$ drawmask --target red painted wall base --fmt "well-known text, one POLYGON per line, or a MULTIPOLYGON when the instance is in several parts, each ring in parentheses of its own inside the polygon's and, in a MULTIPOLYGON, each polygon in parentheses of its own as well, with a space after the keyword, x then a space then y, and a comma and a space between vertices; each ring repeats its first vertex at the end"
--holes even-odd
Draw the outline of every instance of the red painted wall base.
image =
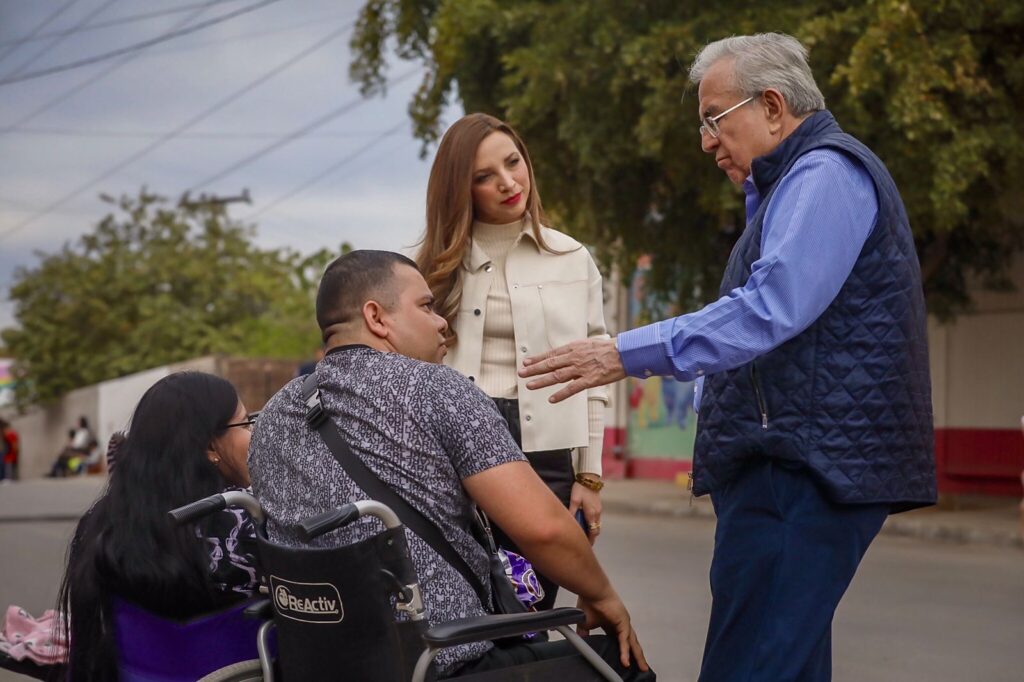
MULTIPOLYGON (((1008 429, 942 428, 935 430, 935 452, 939 491, 948 494, 977 494, 1021 497, 1023 493, 1020 475, 1024 470, 1024 438, 1019 431, 1008 429)), ((678 474, 692 471, 692 461, 670 459, 630 458, 626 452, 626 429, 608 428, 605 434, 604 466, 607 478, 627 477, 674 480, 678 474)))
POLYGON ((935 430, 935 450, 939 489, 940 493, 959 494, 978 494, 1022 497, 1021 473, 1024 469, 1024 438, 1019 430, 1007 429, 941 428, 935 430))

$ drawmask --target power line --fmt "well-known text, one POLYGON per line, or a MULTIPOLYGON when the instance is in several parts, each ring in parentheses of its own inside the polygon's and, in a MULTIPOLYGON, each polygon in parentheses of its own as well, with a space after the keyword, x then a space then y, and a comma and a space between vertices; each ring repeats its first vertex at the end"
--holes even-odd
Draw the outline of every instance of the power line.
MULTIPOLYGON (((105 77, 125 64, 135 59, 140 53, 131 53, 116 61, 97 73, 51 99, 41 106, 35 109, 14 123, 0 129, 0 134, 6 133, 14 127, 20 126, 30 121, 42 113, 65 101, 79 92, 105 77)), ((202 6, 189 14, 173 26, 172 30, 185 26, 211 6, 217 4, 223 0, 207 0, 202 6)))
MULTIPOLYGON (((194 185, 193 189, 212 184, 230 175, 234 172, 285 145, 334 120, 371 100, 358 95, 358 97, 335 109, 313 120, 281 139, 270 144, 232 164, 217 173, 194 185)), ((412 69, 387 83, 388 86, 393 86, 398 84, 418 73, 418 69, 412 69)))
POLYGON ((143 148, 44 208, 27 219, 0 233, 0 241, 27 226, 73 199, 129 165, 140 159, 203 120, 232 103, 252 90, 347 32, 354 25, 350 23, 334 31, 312 45, 225 97, 179 126, 143 148))
MULTIPOLYGON (((274 210, 287 224, 287 229, 290 234, 295 232, 296 228, 300 229, 303 233, 310 234, 312 239, 322 238, 322 228, 286 212, 280 210, 281 201, 277 201, 274 210)), ((405 145, 407 141, 400 141, 399 145, 392 145, 383 153, 375 155, 366 162, 349 170, 348 176, 352 176, 365 169, 378 164, 405 145)), ((264 222, 259 226, 262 233, 267 234, 267 230, 276 231, 275 222, 264 222)), ((240 219, 244 222, 251 220, 270 209, 262 209, 258 212, 240 219)))
MULTIPOLYGON (((157 48, 127 55, 123 60, 112 65, 79 85, 49 101, 41 107, 8 126, 0 127, 0 135, 6 134, 69 98, 92 83, 101 79, 124 63, 139 58, 146 59, 195 51, 214 46, 221 46, 270 35, 276 35, 312 26, 321 26, 330 24, 341 17, 351 16, 351 12, 335 12, 311 20, 285 25, 278 28, 242 33, 209 41, 195 42, 186 45, 170 46, 163 49, 157 48)), ((239 0, 214 0, 214 5, 222 2, 239 0)))
POLYGON ((146 48, 223 22, 259 9, 281 0, 262 0, 253 5, 239 9, 189 27, 172 31, 142 42, 85 59, 27 73, 17 76, 0 79, 0 86, 21 82, 78 68, 100 62, 118 56, 135 53, 146 48))
MULTIPOLYGON (((137 131, 91 130, 50 127, 26 127, 10 129, 10 133, 38 136, 52 136, 82 138, 145 139, 159 138, 169 134, 168 131, 137 131)), ((181 139, 229 140, 278 139, 291 133, 284 132, 258 131, 246 132, 220 130, 222 131, 198 131, 190 133, 181 133, 176 136, 181 139)), ((311 134, 307 137, 327 138, 331 139, 364 137, 380 133, 379 129, 367 131, 324 131, 311 134)))
MULTIPOLYGON (((59 44, 64 41, 67 36, 59 36, 53 38, 45 45, 27 60, 11 71, 5 74, 2 78, 10 78, 18 75, 22 73, 33 64, 59 44)), ((109 6, 118 0, 108 0, 88 14, 75 25, 72 30, 80 28, 85 25, 92 19, 103 12, 109 6)))
POLYGON ((60 30, 37 34, 17 39, 0 41, 0 48, 9 45, 16 46, 53 37, 63 37, 97 30, 110 27, 176 14, 198 8, 205 8, 212 4, 221 4, 227 2, 236 2, 240 0, 217 0, 213 3, 206 3, 202 2, 179 6, 169 9, 125 16, 60 30))
POLYGON ((408 124, 405 120, 382 133, 367 143, 332 165, 268 203, 267 205, 242 219, 246 221, 252 220, 276 207, 350 163, 367 151, 399 131, 408 124))
MULTIPOLYGON (((32 30, 29 34, 29 38, 36 36, 39 32, 78 1, 76 0, 69 0, 67 2, 52 13, 32 30)), ((3 52, 0 56, 0 61, 2 61, 18 48, 16 44, 3 52)))
POLYGON ((204 41, 200 40, 190 41, 186 44, 170 44, 164 47, 152 49, 140 54, 141 58, 147 59, 167 55, 174 55, 199 50, 210 47, 220 47, 231 44, 265 36, 276 35, 312 26, 320 26, 330 25, 340 19, 350 17, 351 11, 340 12, 336 11, 316 18, 288 24, 275 24, 275 28, 270 28, 239 33, 228 36, 219 36, 214 39, 204 41))

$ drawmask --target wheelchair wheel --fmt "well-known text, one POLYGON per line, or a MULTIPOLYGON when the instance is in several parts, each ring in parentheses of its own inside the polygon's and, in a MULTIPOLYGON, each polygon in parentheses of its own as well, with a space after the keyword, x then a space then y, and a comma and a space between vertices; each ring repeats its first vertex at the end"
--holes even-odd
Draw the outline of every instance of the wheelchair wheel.
POLYGON ((261 666, 259 659, 254 659, 233 664, 217 670, 201 678, 198 682, 262 682, 263 678, 261 666))

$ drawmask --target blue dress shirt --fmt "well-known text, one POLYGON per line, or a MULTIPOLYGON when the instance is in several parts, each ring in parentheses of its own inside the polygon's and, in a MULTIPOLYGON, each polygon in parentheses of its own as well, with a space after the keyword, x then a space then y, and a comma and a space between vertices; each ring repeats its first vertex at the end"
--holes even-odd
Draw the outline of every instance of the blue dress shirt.
MULTIPOLYGON (((700 310, 618 334, 617 345, 625 371, 630 376, 670 375, 681 381, 698 380, 694 409, 698 409, 704 375, 736 368, 777 347, 806 329, 828 308, 848 278, 875 223, 879 208, 874 186, 866 169, 839 152, 821 148, 801 156, 780 181, 764 218, 761 239, 761 257, 753 263, 747 283, 700 310)), ((748 221, 763 201, 750 177, 743 183, 748 221)))

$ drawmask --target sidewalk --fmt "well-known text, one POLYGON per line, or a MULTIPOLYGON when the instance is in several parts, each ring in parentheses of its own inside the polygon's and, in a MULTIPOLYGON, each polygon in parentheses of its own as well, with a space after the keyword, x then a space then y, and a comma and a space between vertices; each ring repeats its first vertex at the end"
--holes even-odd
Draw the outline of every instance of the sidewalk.
MULTIPOLYGON (((961 497, 941 505, 890 516, 881 533, 936 541, 1024 548, 1020 533, 1019 501, 1007 498, 961 497)), ((63 479, 35 479, 0 485, 0 523, 76 520, 100 493, 106 482, 106 476, 88 476, 63 479)), ((714 519, 714 513, 708 496, 691 499, 686 488, 669 481, 633 480, 609 480, 602 494, 604 509, 609 512, 714 519)))
POLYGON ((99 495, 106 483, 106 475, 92 475, 55 479, 30 479, 0 484, 0 523, 8 523, 38 521, 75 521, 87 510, 99 495))
MULTIPOLYGON (((983 544, 1024 549, 1021 533, 1019 499, 975 496, 960 496, 955 499, 943 500, 939 505, 890 516, 883 527, 882 534, 965 544, 983 544)), ((714 513, 709 496, 692 499, 685 486, 669 481, 639 480, 608 480, 601 495, 605 511, 611 512, 714 519, 714 513)))

